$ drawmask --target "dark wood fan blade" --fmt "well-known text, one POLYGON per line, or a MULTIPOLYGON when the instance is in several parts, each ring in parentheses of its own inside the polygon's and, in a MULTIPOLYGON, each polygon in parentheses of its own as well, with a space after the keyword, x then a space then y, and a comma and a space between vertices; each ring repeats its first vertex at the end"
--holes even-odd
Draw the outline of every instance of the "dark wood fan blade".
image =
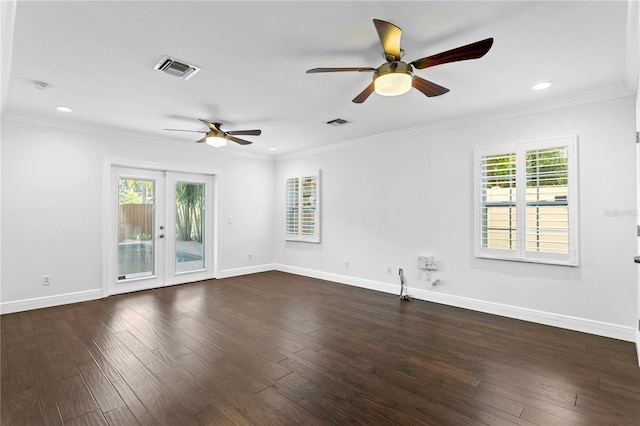
POLYGON ((171 131, 187 132, 202 133, 208 133, 205 131, 192 130, 174 129, 168 129, 166 128, 162 130, 171 131))
POLYGON ((375 71, 375 68, 367 67, 344 67, 342 68, 317 68, 311 69, 306 71, 306 73, 318 73, 335 72, 358 71, 358 72, 371 71, 375 71))
POLYGON ((489 38, 484 40, 473 43, 434 55, 422 58, 409 63, 416 69, 422 69, 441 64, 452 62, 479 58, 485 55, 490 49, 493 43, 493 38, 489 38))
POLYGON ((413 77, 412 86, 421 92, 425 95, 429 97, 438 96, 448 92, 450 90, 446 88, 424 79, 416 76, 413 77))
POLYGON ((206 136, 202 138, 201 139, 196 141, 198 143, 202 143, 206 142, 206 136))
POLYGON ((373 82, 368 86, 357 96, 351 101, 354 103, 362 103, 373 93, 374 89, 374 84, 373 82))
POLYGON ((377 19, 373 19, 373 22, 378 33, 387 60, 392 60, 399 61, 401 58, 401 51, 400 42, 402 31, 400 28, 388 22, 377 19))
POLYGON ((252 142, 242 139, 231 136, 227 136, 227 139, 231 141, 235 142, 239 144, 244 145, 252 144, 252 142))
POLYGON ((261 130, 240 130, 236 131, 227 131, 226 134, 229 135, 248 135, 257 136, 261 135, 261 130))

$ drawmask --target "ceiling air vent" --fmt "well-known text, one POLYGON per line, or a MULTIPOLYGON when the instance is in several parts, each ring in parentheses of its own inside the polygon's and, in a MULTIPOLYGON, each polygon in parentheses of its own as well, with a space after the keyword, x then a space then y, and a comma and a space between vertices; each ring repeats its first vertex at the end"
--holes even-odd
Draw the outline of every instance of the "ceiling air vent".
POLYGON ((350 123, 348 121, 340 118, 336 118, 336 119, 327 122, 325 123, 334 126, 339 126, 350 123))
POLYGON ((155 69, 159 70, 171 75, 179 77, 185 80, 188 80, 201 70, 199 67, 179 61, 174 58, 168 56, 164 56, 158 63, 154 68, 155 69))

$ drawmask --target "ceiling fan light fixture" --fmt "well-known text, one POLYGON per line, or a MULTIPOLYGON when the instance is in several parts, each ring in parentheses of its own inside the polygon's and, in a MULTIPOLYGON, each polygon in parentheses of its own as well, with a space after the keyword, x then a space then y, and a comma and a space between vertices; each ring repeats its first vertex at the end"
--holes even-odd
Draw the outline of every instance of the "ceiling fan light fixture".
POLYGON ((401 95, 409 91, 412 88, 413 74, 411 66, 402 62, 389 62, 384 64, 376 70, 374 77, 374 89, 377 94, 384 96, 396 96, 401 95))
POLYGON ((222 147, 227 145, 227 140, 225 137, 215 136, 207 136, 205 140, 206 144, 216 148, 222 147))

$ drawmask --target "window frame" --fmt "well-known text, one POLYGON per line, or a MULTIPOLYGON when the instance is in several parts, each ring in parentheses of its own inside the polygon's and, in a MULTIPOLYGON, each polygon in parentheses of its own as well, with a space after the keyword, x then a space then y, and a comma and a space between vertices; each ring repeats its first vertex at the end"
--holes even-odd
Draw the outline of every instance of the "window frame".
POLYGON ((285 240, 290 241, 314 243, 320 243, 320 170, 300 172, 285 176, 285 212, 284 216, 285 240), (295 206, 290 206, 289 181, 297 181, 298 188, 295 206), (304 232, 304 218, 308 217, 305 213, 313 210, 313 225, 311 233, 304 232), (315 186, 312 192, 305 192, 303 188, 305 179, 315 179, 315 186), (295 232, 290 232, 290 226, 293 222, 291 214, 294 208, 297 212, 295 216, 295 232), (308 203, 304 200, 305 194, 309 196, 313 204, 313 208, 309 208, 308 203))
POLYGON ((475 257, 493 259, 572 266, 579 266, 579 228, 578 153, 577 135, 562 137, 490 147, 478 148, 474 149, 474 235, 475 257), (527 162, 526 158, 527 152, 563 147, 567 147, 567 198, 554 205, 566 205, 568 212, 567 218, 568 228, 568 248, 567 253, 556 253, 528 251, 526 242, 527 208, 532 206, 527 201, 526 170, 527 162), (483 210, 486 205, 483 196, 483 186, 482 163, 487 156, 500 155, 507 155, 511 153, 515 153, 516 172, 515 176, 516 188, 516 246, 514 250, 490 248, 482 246, 485 233, 483 210))

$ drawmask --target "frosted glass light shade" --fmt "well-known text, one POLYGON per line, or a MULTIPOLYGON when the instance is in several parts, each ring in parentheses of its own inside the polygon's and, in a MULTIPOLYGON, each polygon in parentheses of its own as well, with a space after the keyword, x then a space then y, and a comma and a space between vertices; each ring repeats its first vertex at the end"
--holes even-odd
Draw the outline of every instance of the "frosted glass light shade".
POLYGON ((206 144, 207 144, 216 148, 226 146, 227 144, 227 139, 223 137, 217 137, 211 136, 206 138, 206 144))
POLYGON ((375 79, 374 84, 375 92, 383 96, 395 96, 403 94, 409 91, 412 86, 412 75, 405 73, 389 73, 380 76, 375 79))

